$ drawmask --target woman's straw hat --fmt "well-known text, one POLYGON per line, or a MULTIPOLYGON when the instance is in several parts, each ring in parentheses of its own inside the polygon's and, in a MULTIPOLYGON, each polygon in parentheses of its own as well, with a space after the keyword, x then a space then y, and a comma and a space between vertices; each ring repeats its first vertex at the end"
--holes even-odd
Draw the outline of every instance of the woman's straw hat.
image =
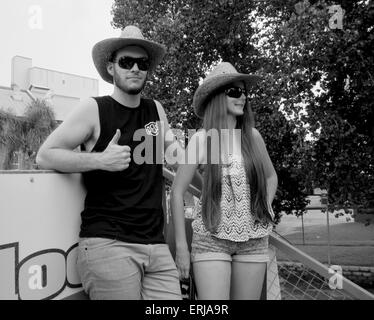
POLYGON ((155 42, 145 39, 140 29, 135 26, 127 26, 118 38, 109 38, 96 43, 92 50, 92 55, 95 66, 101 77, 106 81, 113 84, 113 77, 107 72, 107 64, 113 52, 118 50, 127 46, 133 46, 133 45, 141 47, 147 51, 150 62, 150 69, 153 71, 162 60, 166 52, 165 46, 155 42))
POLYGON ((254 85, 261 79, 258 75, 243 74, 237 72, 233 65, 227 62, 222 62, 213 69, 203 81, 196 91, 193 98, 193 105, 195 112, 198 117, 203 118, 207 100, 210 96, 216 92, 221 88, 233 82, 239 81, 243 81, 246 85, 247 91, 250 86, 254 85))

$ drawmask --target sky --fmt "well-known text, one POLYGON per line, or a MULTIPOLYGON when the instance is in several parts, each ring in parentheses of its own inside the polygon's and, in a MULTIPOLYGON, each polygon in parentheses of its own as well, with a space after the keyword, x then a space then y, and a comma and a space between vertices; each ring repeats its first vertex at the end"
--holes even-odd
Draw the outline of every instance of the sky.
POLYGON ((112 28, 111 6, 114 0, 0 0, 0 86, 11 87, 11 58, 16 55, 32 58, 32 65, 38 67, 99 79, 99 95, 112 94, 112 86, 101 79, 94 66, 91 55, 91 51, 94 44, 104 39, 119 36, 121 30, 112 28))

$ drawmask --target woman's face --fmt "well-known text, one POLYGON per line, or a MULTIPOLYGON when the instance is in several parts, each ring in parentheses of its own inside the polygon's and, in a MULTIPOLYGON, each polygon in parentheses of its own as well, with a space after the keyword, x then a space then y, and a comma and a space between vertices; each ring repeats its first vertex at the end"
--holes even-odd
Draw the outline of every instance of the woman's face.
POLYGON ((246 98, 245 87, 243 82, 235 82, 226 88, 225 92, 227 100, 227 110, 228 116, 235 116, 233 117, 242 116, 244 113, 244 107, 246 102, 246 98), (240 92, 241 88, 242 92, 240 92))

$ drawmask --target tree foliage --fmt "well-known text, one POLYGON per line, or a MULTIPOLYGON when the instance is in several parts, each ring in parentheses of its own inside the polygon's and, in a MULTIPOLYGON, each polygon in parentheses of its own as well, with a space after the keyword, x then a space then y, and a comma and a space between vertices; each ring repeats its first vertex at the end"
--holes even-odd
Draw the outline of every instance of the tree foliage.
POLYGON ((159 100, 164 106, 173 127, 187 129, 198 128, 200 124, 191 107, 193 94, 202 78, 217 63, 222 60, 231 62, 240 72, 260 74, 263 80, 252 94, 251 103, 256 115, 256 124, 264 138, 278 175, 279 186, 274 205, 276 214, 281 212, 301 214, 305 212, 305 197, 315 187, 328 188, 330 209, 353 206, 373 207, 373 140, 373 84, 373 6, 371 1, 350 2, 346 1, 341 4, 345 12, 343 29, 331 29, 329 7, 332 3, 320 1, 314 3, 284 0, 272 1, 222 0, 217 1, 181 0, 170 1, 132 0, 114 0, 112 26, 123 29, 128 24, 140 26, 146 38, 165 44, 167 52, 163 62, 149 80, 150 84, 146 89, 146 94, 159 100))
POLYGON ((329 9, 333 2, 321 1, 310 4, 305 0, 303 11, 295 12, 295 6, 289 7, 289 2, 277 3, 277 14, 273 14, 275 8, 268 7, 263 9, 263 14, 271 16, 278 28, 274 28, 268 44, 269 57, 276 57, 283 62, 278 64, 281 70, 287 71, 288 77, 284 76, 291 93, 285 107, 289 112, 300 113, 298 104, 302 103, 305 112, 299 117, 303 124, 308 126, 308 130, 313 140, 303 159, 305 169, 304 184, 309 190, 317 186, 328 190, 330 210, 353 208, 363 209, 374 208, 374 169, 373 165, 374 129, 374 108, 373 104, 374 84, 374 5, 372 1, 342 1, 341 6, 344 11, 342 28, 331 29, 332 13, 329 9), (312 90, 317 84, 320 88, 317 94, 312 90))
POLYGON ((18 153, 19 159, 19 169, 34 169, 36 154, 41 144, 54 129, 57 125, 53 111, 49 105, 43 100, 37 100, 32 102, 27 106, 23 117, 18 117, 10 112, 2 111, 0 113, 0 145, 2 145, 5 150, 5 159, 2 168, 6 170, 11 169, 12 164, 15 153, 18 153))

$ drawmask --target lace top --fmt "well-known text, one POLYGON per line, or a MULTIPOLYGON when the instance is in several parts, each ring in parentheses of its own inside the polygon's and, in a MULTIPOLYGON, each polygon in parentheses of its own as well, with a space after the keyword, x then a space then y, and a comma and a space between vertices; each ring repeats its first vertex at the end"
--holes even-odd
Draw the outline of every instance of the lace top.
MULTIPOLYGON (((272 230, 273 226, 271 222, 264 221, 262 222, 256 221, 251 212, 250 197, 250 189, 247 180, 244 166, 240 156, 229 155, 229 165, 222 165, 222 193, 220 205, 221 211, 221 219, 216 231, 213 235, 218 238, 241 242, 248 241, 249 239, 260 238, 268 235, 272 230)), ((196 218, 192 224, 193 231, 200 234, 210 234, 203 223, 201 213, 201 199, 194 209, 194 214, 196 218)), ((274 214, 269 204, 270 215, 274 218, 274 214)))

